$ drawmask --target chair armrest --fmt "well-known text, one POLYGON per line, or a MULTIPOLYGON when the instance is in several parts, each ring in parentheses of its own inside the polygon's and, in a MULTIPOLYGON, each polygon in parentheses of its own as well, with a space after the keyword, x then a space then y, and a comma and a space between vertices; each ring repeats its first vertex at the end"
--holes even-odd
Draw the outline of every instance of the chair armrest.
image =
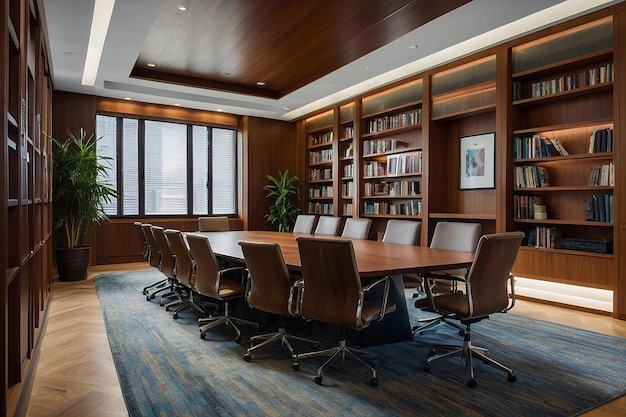
POLYGON ((384 277, 376 280, 363 287, 362 287, 364 294, 379 284, 384 283, 385 286, 383 296, 380 305, 380 311, 378 316, 377 321, 381 321, 384 317, 386 311, 387 303, 391 280, 388 275, 384 277))
POLYGON ((289 297, 288 308, 289 314, 295 316, 300 315, 301 307, 302 295, 302 291, 304 287, 304 280, 301 278, 292 283, 290 290, 289 297))
POLYGON ((510 302, 508 306, 502 312, 506 312, 515 306, 515 287, 514 282, 515 284, 515 278, 513 274, 509 274, 509 283, 511 291, 510 292, 510 302))
POLYGON ((218 271, 218 275, 219 279, 223 278, 223 277, 231 279, 236 279, 235 274, 238 273, 240 274, 240 282, 243 284, 247 278, 247 269, 243 267, 229 267, 231 268, 222 269, 218 271))

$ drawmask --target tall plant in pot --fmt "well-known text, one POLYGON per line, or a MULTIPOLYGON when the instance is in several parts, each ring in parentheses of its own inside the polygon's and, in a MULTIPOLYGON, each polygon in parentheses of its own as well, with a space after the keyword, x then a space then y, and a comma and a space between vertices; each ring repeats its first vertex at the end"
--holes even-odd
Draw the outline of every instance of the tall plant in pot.
POLYGON ((278 224, 278 230, 281 232, 289 232, 293 226, 297 216, 300 212, 299 204, 300 200, 299 177, 289 175, 289 170, 282 172, 280 170, 277 177, 266 175, 269 183, 262 188, 268 192, 266 197, 274 200, 269 212, 265 217, 268 222, 272 224, 278 224))
POLYGON ((102 206, 112 201, 117 195, 116 190, 109 184, 101 180, 109 166, 110 157, 97 155, 97 141, 93 134, 87 136, 83 128, 76 133, 68 131, 66 141, 60 141, 52 137, 53 163, 53 216, 54 228, 59 231, 56 253, 57 265, 60 281, 70 281, 86 279, 91 249, 86 243, 90 226, 109 220, 102 206))

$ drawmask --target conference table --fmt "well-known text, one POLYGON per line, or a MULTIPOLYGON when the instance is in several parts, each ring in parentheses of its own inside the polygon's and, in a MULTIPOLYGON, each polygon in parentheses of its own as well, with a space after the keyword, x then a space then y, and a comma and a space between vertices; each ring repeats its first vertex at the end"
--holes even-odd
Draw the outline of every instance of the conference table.
MULTIPOLYGON (((395 244, 369 240, 352 239, 357 268, 362 278, 389 276, 392 281, 388 300, 396 304, 396 311, 379 322, 372 323, 359 338, 359 344, 365 346, 409 340, 413 339, 406 303, 402 274, 462 268, 471 266, 475 255, 469 252, 434 249, 427 247, 395 244)), ((301 236, 312 236, 324 239, 344 239, 338 236, 328 236, 266 231, 229 231, 225 232, 192 232, 207 238, 215 254, 241 263, 245 260, 238 241, 248 241, 277 243, 280 247, 287 266, 293 273, 299 273, 301 266, 296 237, 301 236)))

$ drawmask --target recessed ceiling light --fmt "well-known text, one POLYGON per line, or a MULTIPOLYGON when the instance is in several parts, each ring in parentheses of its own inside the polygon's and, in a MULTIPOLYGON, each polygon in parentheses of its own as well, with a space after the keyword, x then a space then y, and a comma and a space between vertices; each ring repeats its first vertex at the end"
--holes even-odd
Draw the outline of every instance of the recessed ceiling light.
POLYGON ((156 64, 152 63, 147 63, 146 65, 149 67, 154 68, 152 67, 156 67, 156 64))
POLYGON ((187 9, 187 7, 186 6, 181 4, 182 5, 178 5, 177 8, 178 10, 182 11, 186 11, 187 9))
POLYGON ((129 100, 133 100, 129 97, 125 97, 124 100, 131 101, 129 100))
POLYGON ((218 109, 220 108, 216 109, 217 112, 223 112, 223 109, 218 109))
POLYGON ((178 103, 174 103, 174 106, 180 106, 180 104, 178 103))
POLYGON ((290 110, 290 107, 286 106, 283 106, 283 109, 286 110, 290 110))
POLYGON ((412 45, 411 45, 407 48, 411 49, 415 49, 418 48, 418 45, 414 44, 412 45))
POLYGON ((257 83, 255 83, 259 86, 263 86, 267 84, 266 83, 262 81, 257 81, 257 83))
POLYGON ((75 53, 71 51, 68 51, 64 52, 64 55, 68 56, 72 56, 76 54, 75 53))

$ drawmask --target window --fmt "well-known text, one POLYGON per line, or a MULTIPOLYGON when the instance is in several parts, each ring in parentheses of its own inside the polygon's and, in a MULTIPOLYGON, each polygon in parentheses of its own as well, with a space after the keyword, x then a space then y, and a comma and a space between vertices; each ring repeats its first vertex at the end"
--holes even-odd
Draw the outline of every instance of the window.
POLYGON ((236 176, 236 130, 198 125, 102 115, 97 115, 96 130, 98 140, 98 153, 113 158, 113 163, 105 180, 117 187, 119 197, 104 208, 109 216, 153 215, 225 215, 236 214, 237 181, 236 176))

